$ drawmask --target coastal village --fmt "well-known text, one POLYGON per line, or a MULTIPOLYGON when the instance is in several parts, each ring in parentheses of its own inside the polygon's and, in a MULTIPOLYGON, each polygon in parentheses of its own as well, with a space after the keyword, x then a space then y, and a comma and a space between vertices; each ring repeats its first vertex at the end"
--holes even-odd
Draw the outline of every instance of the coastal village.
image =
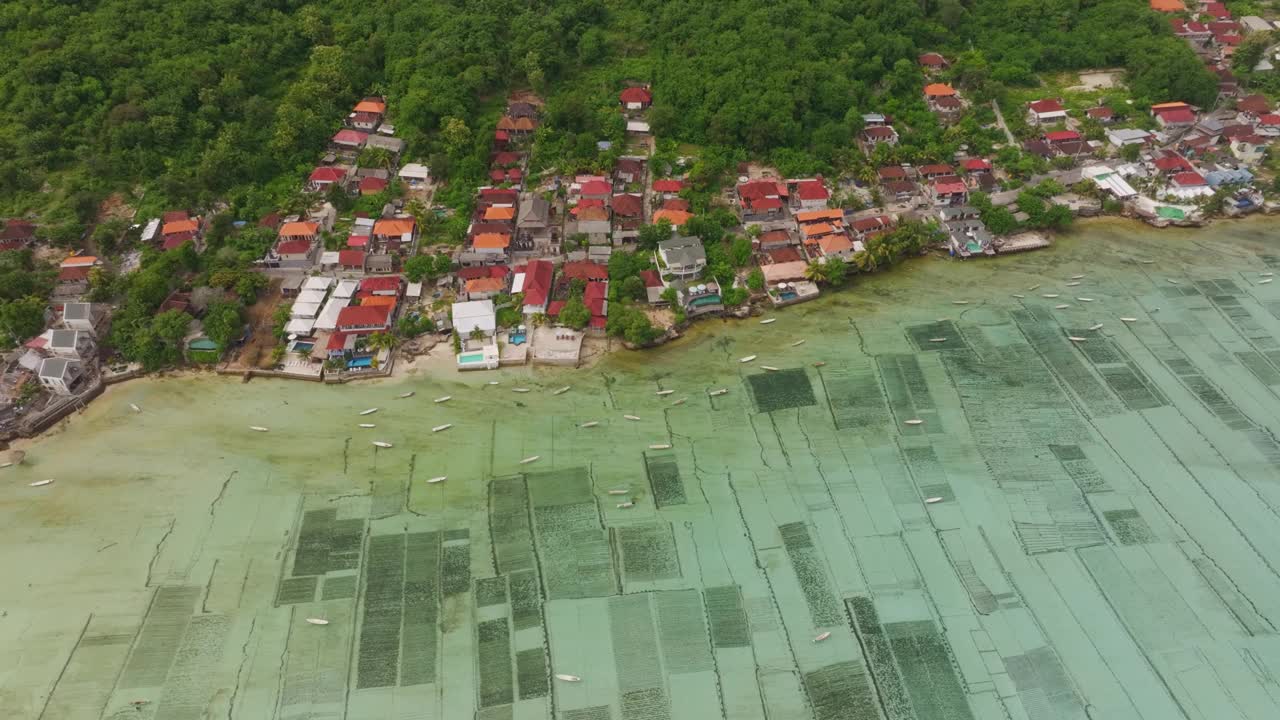
MULTIPOLYGON (((895 146, 913 130, 888 113, 864 112, 857 145, 869 172, 849 177, 786 177, 763 165, 745 162, 702 208, 690 202, 692 154, 658 160, 647 114, 660 88, 636 83, 617 88, 617 109, 626 126, 625 148, 599 143, 613 163, 608 169, 534 168, 529 163, 543 118, 542 100, 527 92, 512 97, 491 133, 488 184, 477 188, 462 242, 446 241, 433 229, 457 211, 433 201, 439 188, 425 160, 413 157, 395 129, 396 108, 379 96, 356 102, 299 186, 299 206, 258 218, 219 218, 222 208, 170 208, 154 217, 133 217, 126 234, 139 250, 114 257, 83 251, 68 254, 42 241, 36 222, 14 217, 0 229, 0 251, 29 251, 58 265, 40 330, 8 353, 0 423, 9 434, 32 434, 80 407, 109 383, 144 371, 103 346, 117 310, 94 286, 103 275, 128 275, 144 253, 205 252, 209 232, 270 234, 269 246, 250 262, 252 279, 171 290, 157 312, 181 311, 190 322, 177 329, 181 359, 231 374, 277 376, 331 382, 387 375, 400 357, 447 355, 459 371, 530 365, 576 366, 615 343, 641 348, 677 337, 687 324, 707 316, 748 316, 816 298, 850 274, 892 265, 896 255, 928 252, 960 260, 1042 248, 1073 215, 1124 214, 1157 225, 1195 225, 1213 217, 1273 210, 1262 169, 1280 136, 1280 114, 1273 100, 1241 87, 1230 70, 1233 53, 1250 34, 1274 32, 1274 24, 1257 16, 1236 19, 1217 1, 1189 9, 1177 0, 1149 0, 1221 79, 1214 107, 1197 107, 1173 98, 1139 110, 1124 94, 1117 72, 1094 72, 1068 91, 979 107, 950 79, 951 58, 928 52, 917 59, 925 79, 920 96, 939 123, 947 127, 981 111, 1005 140, 990 154, 959 153, 924 165, 893 162, 895 146), (228 330, 210 333, 209 308, 239 296, 247 307, 228 330)), ((1264 72, 1280 61, 1273 45, 1257 64, 1264 72)))

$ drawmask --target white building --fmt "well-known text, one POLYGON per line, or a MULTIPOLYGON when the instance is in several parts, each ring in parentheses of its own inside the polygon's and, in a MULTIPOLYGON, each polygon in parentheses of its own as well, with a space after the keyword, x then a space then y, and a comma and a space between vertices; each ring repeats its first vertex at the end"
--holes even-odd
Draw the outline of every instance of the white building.
POLYGON ((1116 147, 1121 147, 1129 145, 1144 145, 1152 139, 1152 134, 1144 130, 1131 128, 1106 129, 1106 135, 1110 144, 1116 147))
POLYGON ((41 384, 55 394, 66 395, 72 395, 72 389, 83 374, 83 367, 81 362, 75 359, 54 357, 44 359, 39 367, 38 377, 41 384))
POLYGON ((425 165, 418 163, 408 163, 399 170, 398 177, 410 187, 417 187, 428 184, 430 179, 429 168, 425 165))
POLYGON ((468 338, 473 331, 478 328, 488 337, 492 337, 496 332, 496 321, 495 308, 492 300, 485 300, 461 302, 452 304, 452 313, 454 329, 464 341, 468 338))

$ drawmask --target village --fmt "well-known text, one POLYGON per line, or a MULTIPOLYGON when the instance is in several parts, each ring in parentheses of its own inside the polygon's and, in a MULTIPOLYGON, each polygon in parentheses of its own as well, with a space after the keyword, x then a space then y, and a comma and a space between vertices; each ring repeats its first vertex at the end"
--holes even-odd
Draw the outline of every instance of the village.
MULTIPOLYGON (((715 218, 699 217, 688 197, 690 156, 654 167, 654 140, 647 117, 656 89, 639 83, 618 88, 617 110, 625 120, 627 142, 608 172, 534 172, 528 162, 543 113, 541 100, 527 92, 511 99, 492 133, 488 184, 477 188, 462 244, 442 242, 427 229, 455 211, 432 202, 438 187, 426 163, 409 158, 385 98, 368 96, 354 105, 300 188, 305 212, 218 220, 216 210, 171 209, 156 217, 134 218, 131 231, 144 249, 202 253, 212 231, 269 235, 269 247, 225 282, 172 290, 155 311, 188 319, 171 331, 180 358, 224 373, 335 382, 389 375, 400 358, 446 354, 458 372, 527 365, 575 366, 617 344, 643 348, 678 336, 687 324, 705 316, 748 316, 813 299, 851 273, 875 270, 898 254, 931 252, 961 260, 1047 247, 1055 230, 1079 215, 1124 214, 1157 225, 1186 225, 1273 208, 1254 179, 1280 133, 1280 115, 1262 94, 1244 94, 1229 69, 1233 52, 1251 32, 1271 33, 1272 23, 1253 16, 1235 20, 1220 3, 1206 2, 1198 10, 1206 21, 1172 18, 1173 32, 1190 43, 1220 78, 1218 104, 1206 109, 1173 99, 1138 112, 1130 101, 1106 103, 1107 73, 1091 95, 1029 98, 1018 107, 990 105, 1005 142, 990 155, 964 153, 931 164, 880 163, 911 130, 886 113, 864 112, 856 145, 874 171, 861 178, 783 177, 769 167, 744 162, 713 199, 715 218), (386 201, 372 212, 334 206, 369 198, 386 201), (227 318, 226 304, 249 306, 227 318), (1018 157, 1017 173, 1001 159, 1018 157)), ((95 289, 95 277, 128 274, 141 255, 118 260, 77 252, 57 258, 57 276, 41 330, 13 351, 0 384, 4 395, 0 429, 28 435, 81 406, 108 384, 145 371, 102 350, 117 309, 95 289)), ((973 102, 946 79, 951 60, 936 52, 917 58, 927 82, 919 91, 930 112, 946 127, 974 112, 973 102)), ((35 223, 13 218, 0 231, 0 249, 58 253, 40 244, 35 223)), ((1177 0, 1149 0, 1154 11, 1185 13, 1177 0)), ((1258 64, 1269 68, 1277 50, 1271 46, 1258 64)))

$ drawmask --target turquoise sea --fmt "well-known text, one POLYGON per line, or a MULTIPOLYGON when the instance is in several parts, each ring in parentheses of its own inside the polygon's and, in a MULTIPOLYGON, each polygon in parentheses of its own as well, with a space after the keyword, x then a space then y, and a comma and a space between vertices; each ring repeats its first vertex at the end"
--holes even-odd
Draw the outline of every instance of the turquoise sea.
POLYGON ((701 322, 685 338, 652 352, 615 352, 590 369, 447 373, 344 386, 199 376, 135 381, 118 387, 29 448, 25 464, 0 471, 0 717, 7 719, 691 720, 1276 719, 1280 707, 1280 285, 1263 282, 1280 269, 1280 224, 1265 218, 1182 232, 1111 220, 1084 224, 1048 251, 992 260, 921 259, 816 301, 750 320, 701 322))

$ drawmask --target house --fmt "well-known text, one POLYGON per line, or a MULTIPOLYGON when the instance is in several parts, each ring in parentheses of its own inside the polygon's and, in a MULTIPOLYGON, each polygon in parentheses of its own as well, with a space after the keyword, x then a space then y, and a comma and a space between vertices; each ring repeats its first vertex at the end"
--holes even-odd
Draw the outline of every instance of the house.
POLYGON ((167 251, 175 248, 190 240, 196 240, 200 229, 199 219, 183 217, 182 219, 164 222, 161 228, 160 234, 162 242, 161 248, 167 251))
POLYGON ((881 187, 885 197, 895 202, 902 203, 908 203, 912 201, 918 193, 918 187, 916 183, 908 180, 896 180, 882 183, 881 187))
POLYGON ((1271 139, 1258 135, 1251 135, 1233 139, 1230 144, 1232 155, 1245 164, 1250 165, 1258 164, 1264 157, 1271 139))
POLYGON ((428 184, 430 180, 430 175, 429 168, 425 165, 418 163, 407 163, 398 171, 398 176, 409 188, 418 188, 428 184))
POLYGON ((919 55, 918 60, 919 65, 927 72, 933 72, 940 71, 949 67, 949 63, 941 54, 933 52, 930 52, 919 55))
POLYGON ((902 166, 886 166, 878 169, 877 174, 878 178, 882 183, 887 182, 896 182, 909 179, 910 174, 907 168, 902 166))
POLYGON ((818 249, 820 257, 824 259, 831 259, 838 258, 845 261, 851 260, 854 254, 862 249, 859 244, 858 248, 845 232, 834 232, 817 237, 814 244, 818 249))
POLYGON ((269 254, 267 264, 272 267, 295 268, 310 267, 314 262, 318 246, 319 224, 311 222, 290 222, 284 224, 279 231, 277 243, 269 254))
POLYGON ((365 252, 358 250, 343 250, 338 252, 338 264, 341 270, 349 272, 363 272, 365 268, 365 262, 366 256, 365 252))
POLYGON ((683 182, 676 179, 660 179, 653 182, 652 190, 664 200, 676 198, 683 188, 683 182))
POLYGON ((1265 96, 1258 94, 1254 94, 1239 99, 1236 104, 1236 111, 1241 120, 1247 122, 1252 122, 1256 121, 1258 117, 1270 113, 1270 106, 1265 96))
POLYGON ((393 249, 397 249, 402 246, 412 247, 417 237, 417 231, 416 220, 412 217, 397 217, 375 220, 372 231, 372 238, 375 243, 382 243, 393 249))
POLYGON ((694 216, 692 212, 666 209, 661 209, 653 213, 651 220, 653 224, 657 224, 664 220, 668 222, 673 228, 677 228, 683 225, 694 216))
POLYGON ((918 175, 927 180, 931 180, 943 177, 951 176, 955 174, 954 168, 946 164, 932 164, 921 166, 918 170, 918 175))
POLYGON ((319 166, 312 171, 305 186, 308 191, 315 192, 327 192, 333 185, 342 186, 346 184, 348 169, 342 166, 319 166))
POLYGON ((543 253, 558 251, 558 236, 553 227, 551 217, 551 203, 538 194, 526 193, 520 196, 519 208, 516 220, 516 234, 517 250, 526 251, 537 251, 543 253))
POLYGON ((381 114, 370 112, 351 112, 348 117, 348 123, 353 129, 367 133, 374 133, 381 123, 381 114))
POLYGON ((1280 135, 1280 114, 1272 113, 1260 115, 1257 121, 1255 128, 1255 134, 1263 137, 1274 138, 1280 135))
POLYGON ((368 133, 350 129, 344 129, 336 133, 331 140, 332 144, 341 150, 353 151, 362 149, 365 145, 368 139, 368 133))
POLYGON ((766 252, 774 249, 791 246, 797 242, 794 238, 786 229, 776 229, 763 232, 755 239, 755 246, 757 250, 766 252))
POLYGON ((371 96, 362 99, 353 109, 354 112, 367 112, 379 115, 384 115, 386 111, 386 104, 384 98, 377 96, 371 96))
POLYGON ((648 87, 628 87, 621 91, 619 95, 619 101, 623 108, 630 111, 640 111, 648 108, 652 102, 652 95, 648 87))
POLYGON ((62 324, 66 329, 82 331, 92 334, 96 334, 106 315, 90 303, 74 302, 68 302, 63 305, 62 324))
POLYGON ((1109 143, 1116 147, 1123 147, 1129 145, 1145 145, 1151 142, 1153 136, 1145 130, 1130 128, 1106 129, 1106 135, 1109 143))
POLYGON ((1067 117, 1067 112, 1058 99, 1042 99, 1028 103, 1027 122, 1031 124, 1051 124, 1065 121, 1067 117))
POLYGON ((516 268, 511 290, 512 294, 522 293, 524 297, 523 314, 527 315, 542 314, 546 313, 552 289, 552 282, 554 274, 554 267, 551 262, 543 260, 532 260, 526 266, 516 268))
POLYGON ((584 200, 599 200, 606 204, 612 194, 612 188, 609 183, 602 179, 593 179, 582 183, 580 187, 579 197, 584 200))
POLYGON ((634 241, 638 238, 639 230, 644 221, 644 209, 643 196, 636 194, 621 194, 612 196, 613 222, 613 231, 612 237, 614 245, 619 245, 634 241))
POLYGON ((1258 16, 1249 15, 1251 16, 1245 16, 1240 19, 1240 23, 1244 30, 1250 34, 1258 32, 1269 32, 1275 29, 1270 22, 1258 16))
POLYGON ((1028 139, 1022 143, 1022 148, 1025 153, 1048 159, 1054 155, 1053 151, 1049 143, 1042 139, 1028 139))
POLYGON ((993 173, 993 166, 990 160, 982 158, 968 158, 963 162, 962 166, 965 172, 970 175, 989 174, 993 173))
POLYGON ((950 96, 941 96, 933 99, 930 104, 931 108, 938 116, 940 121, 946 123, 953 122, 958 119, 964 108, 964 104, 958 97, 950 96))
POLYGON ((496 128, 501 131, 505 131, 512 136, 526 136, 532 133, 538 127, 538 122, 536 118, 532 117, 525 117, 513 118, 509 116, 505 116, 500 118, 496 128))
POLYGON ((337 330, 341 332, 356 333, 368 333, 386 331, 390 326, 393 307, 384 305, 360 305, 343 307, 337 318, 337 330))
POLYGON ((864 241, 869 238, 892 230, 895 225, 894 221, 887 215, 878 215, 853 221, 850 225, 850 229, 856 238, 864 241))
POLYGON ((739 184, 736 189, 743 222, 759 222, 783 216, 783 199, 788 193, 785 184, 771 179, 761 179, 739 184))
POLYGON ((464 302, 457 302, 452 305, 451 312, 454 329, 462 339, 467 340, 477 329, 487 337, 495 335, 497 327, 494 303, 488 299, 481 299, 464 302))
POLYGON ((962 205, 968 203, 968 187, 957 178, 951 178, 939 178, 929 185, 929 192, 934 204, 941 205, 962 205))
POLYGON ((924 87, 923 92, 927 103, 930 109, 939 114, 949 115, 956 113, 962 106, 958 99, 955 89, 948 84, 942 83, 932 83, 924 87))
POLYGON ((1231 12, 1226 8, 1224 3, 1220 2, 1202 2, 1201 12, 1216 19, 1225 20, 1232 18, 1231 12))
POLYGON ((0 249, 8 250, 15 249, 32 244, 36 240, 34 224, 20 219, 9 219, 0 233, 0 249))
POLYGON ((1157 125, 1164 129, 1173 129, 1188 128, 1194 125, 1196 121, 1196 115, 1190 105, 1180 103, 1169 103, 1152 106, 1151 111, 1156 120, 1157 125))
POLYGON ((615 180, 622 183, 635 183, 642 181, 644 170, 644 159, 635 157, 620 157, 615 164, 614 175, 615 180))
POLYGON ((53 357, 44 359, 41 363, 37 374, 40 384, 55 394, 67 396, 73 395, 84 374, 83 364, 78 360, 69 358, 53 357))
POLYGON ((871 155, 877 146, 883 144, 891 147, 898 145, 899 137, 895 129, 890 126, 880 125, 866 127, 860 132, 858 140, 860 147, 865 154, 871 155))
POLYGON ((511 243, 511 235, 504 233, 482 233, 472 237, 472 252, 495 261, 505 258, 511 243))
POLYGON ((1104 106, 1097 106, 1086 110, 1086 118, 1103 125, 1110 125, 1114 120, 1114 112, 1111 108, 1104 106))
POLYGON ((1204 23, 1192 20, 1188 21, 1181 18, 1173 18, 1169 21, 1175 35, 1184 39, 1194 42, 1199 45, 1203 46, 1210 38, 1212 34, 1209 29, 1204 23))
POLYGON ((65 267, 60 269, 57 277, 56 294, 63 296, 78 296, 87 293, 90 288, 89 277, 92 267, 65 267))
POLYGON ((92 334, 86 331, 67 329, 55 329, 48 332, 49 337, 43 349, 54 356, 78 359, 84 359, 92 356, 95 351, 95 346, 92 334))
POLYGON ((677 237, 667 240, 660 241, 657 246, 656 255, 659 267, 663 269, 665 275, 671 275, 678 279, 694 279, 706 268, 706 255, 701 241, 695 237, 677 237))
POLYGON ((634 120, 626 122, 626 132, 630 134, 641 135, 648 135, 650 132, 650 125, 646 122, 634 120))
POLYGON ((1184 13, 1186 9, 1181 0, 1149 0, 1150 9, 1162 13, 1184 13))
POLYGON ((1170 179, 1168 185, 1165 189, 1165 194, 1172 196, 1183 201, 1188 201, 1203 196, 1211 195, 1213 191, 1206 180, 1199 172, 1187 171, 1174 174, 1170 179))
POLYGON ((601 204, 597 205, 593 204, 588 206, 579 206, 574 209, 576 233, 586 234, 589 244, 596 245, 609 244, 612 229, 609 209, 601 204))
POLYGON ((358 184, 358 191, 361 196, 375 195, 382 192, 387 189, 389 182, 385 179, 374 177, 363 177, 358 184))
POLYGON ((561 270, 561 280, 566 283, 575 279, 587 282, 608 280, 608 268, 605 264, 587 261, 571 261, 564 264, 561 270))
POLYGON ((802 210, 811 210, 825 208, 830 197, 830 192, 826 187, 821 177, 814 179, 807 179, 794 182, 790 192, 792 206, 802 210))
POLYGON ((393 163, 398 161, 399 155, 404 151, 406 144, 404 140, 398 138, 381 135, 372 135, 367 137, 365 147, 372 149, 383 150, 391 154, 393 163))
POLYGON ((464 287, 466 296, 470 300, 482 300, 491 298, 500 293, 504 292, 506 288, 506 282, 505 277, 494 277, 490 276, 467 280, 464 287))
POLYGON ((665 289, 660 276, 657 270, 649 269, 640 272, 639 277, 643 281, 646 292, 647 303, 656 304, 664 302, 661 297, 664 290, 665 289))

